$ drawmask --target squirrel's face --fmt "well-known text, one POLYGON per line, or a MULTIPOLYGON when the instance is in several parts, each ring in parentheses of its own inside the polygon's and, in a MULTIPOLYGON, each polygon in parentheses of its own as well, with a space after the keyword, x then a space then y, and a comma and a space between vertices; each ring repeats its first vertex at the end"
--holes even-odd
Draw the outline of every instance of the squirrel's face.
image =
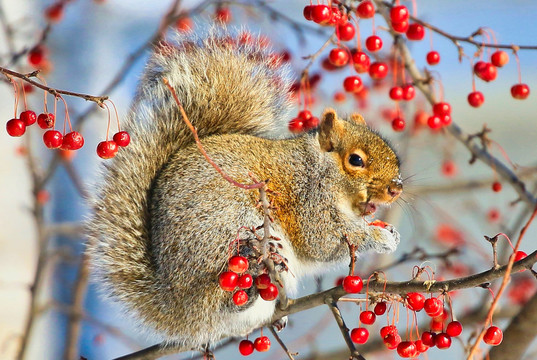
POLYGON ((344 197, 351 200, 351 207, 357 212, 364 215, 368 215, 374 213, 379 205, 392 203, 398 198, 402 191, 402 181, 399 166, 399 159, 389 144, 376 133, 367 127, 362 117, 356 114, 352 115, 348 121, 340 120, 333 109, 327 109, 323 115, 319 132, 319 142, 323 150, 329 152, 333 156, 340 166, 340 170, 345 174, 341 184, 345 192, 344 197))

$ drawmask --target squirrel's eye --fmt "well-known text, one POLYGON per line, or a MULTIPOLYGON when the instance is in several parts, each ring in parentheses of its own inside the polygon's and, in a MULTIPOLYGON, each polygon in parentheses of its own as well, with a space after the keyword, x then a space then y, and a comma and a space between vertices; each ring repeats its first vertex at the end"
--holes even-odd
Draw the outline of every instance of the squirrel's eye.
POLYGON ((365 166, 363 160, 359 155, 355 154, 351 154, 349 157, 349 163, 353 166, 359 167, 363 167, 365 166))

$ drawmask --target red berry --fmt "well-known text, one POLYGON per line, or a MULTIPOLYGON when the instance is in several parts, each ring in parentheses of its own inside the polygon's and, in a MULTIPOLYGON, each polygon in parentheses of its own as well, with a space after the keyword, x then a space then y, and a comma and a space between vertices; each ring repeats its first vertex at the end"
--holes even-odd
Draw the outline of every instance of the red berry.
POLYGON ((349 76, 344 79, 343 88, 344 86, 345 91, 349 92, 358 93, 363 88, 363 84, 361 78, 358 76, 349 76))
POLYGON ((419 311, 423 309, 425 300, 425 296, 420 293, 414 292, 412 292, 407 294, 407 298, 406 298, 408 306, 409 309, 415 311, 419 311))
POLYGON ((259 293, 262 299, 267 301, 271 301, 276 299, 278 296, 278 289, 273 283, 269 284, 267 288, 263 289, 259 289, 259 293))
POLYGON ((222 289, 226 291, 234 291, 238 284, 238 275, 235 273, 231 271, 227 271, 222 273, 219 275, 219 284, 222 289))
POLYGON ((400 344, 402 340, 399 334, 395 333, 396 334, 388 334, 383 340, 388 349, 392 350, 396 348, 400 344))
POLYGON ((46 19, 50 22, 55 23, 59 22, 63 17, 64 11, 64 4, 63 2, 59 2, 49 6, 49 7, 45 9, 45 15, 46 19))
POLYGON ((438 332, 442 332, 444 328, 444 321, 440 320, 437 319, 439 318, 433 318, 432 320, 431 318, 430 324, 429 326, 431 331, 438 332))
POLYGON ((392 120, 392 129, 395 131, 400 132, 404 130, 406 125, 406 123, 404 119, 400 117, 397 117, 392 120))
POLYGON ((304 7, 303 13, 304 17, 309 21, 313 20, 313 11, 314 5, 308 5, 304 7))
POLYGON ((336 26, 340 24, 344 24, 348 22, 347 17, 342 15, 338 7, 332 7, 331 10, 331 15, 330 19, 328 23, 329 25, 336 26))
POLYGON ((409 12, 406 6, 402 5, 398 5, 400 6, 395 6, 391 9, 390 14, 390 19, 392 23, 399 23, 405 21, 409 19, 409 12))
POLYGON ((452 177, 456 175, 457 171, 457 167, 455 163, 451 160, 446 160, 442 165, 442 174, 447 177, 452 177))
POLYGON ((36 113, 34 111, 28 110, 20 113, 20 120, 21 120, 26 124, 24 125, 29 126, 35 123, 37 119, 36 113))
POLYGON ((271 343, 268 337, 264 336, 263 336, 256 339, 255 338, 254 345, 255 349, 259 352, 265 352, 269 350, 270 348, 271 343))
POLYGON ((53 130, 47 130, 43 135, 43 141, 46 147, 52 149, 60 148, 62 144, 63 140, 63 136, 59 131, 53 130))
POLYGON ((435 337, 435 344, 437 348, 442 349, 446 349, 450 347, 451 345, 451 337, 447 334, 442 332, 442 333, 437 334, 435 337))
POLYGON ((397 348, 397 352, 400 356, 404 358, 408 358, 415 357, 419 355, 419 353, 414 342, 412 341, 403 341, 398 344, 397 348))
POLYGON ((445 102, 440 102, 433 105, 433 112, 434 114, 439 116, 450 115, 451 113, 451 107, 449 103, 445 102))
POLYGON ((375 62, 370 65, 369 69, 369 73, 371 77, 372 78, 378 80, 382 79, 386 77, 388 73, 388 67, 386 63, 380 62, 375 62))
POLYGON ((251 275, 249 274, 243 274, 245 275, 241 275, 238 279, 238 287, 242 289, 247 289, 251 287, 253 283, 253 279, 251 275))
POLYGON ((435 340, 436 334, 432 332, 428 331, 426 331, 422 333, 421 340, 424 345, 430 347, 434 347, 435 345, 435 340))
POLYGON ((389 325, 381 328, 380 331, 381 338, 383 338, 384 339, 387 335, 392 334, 397 334, 398 332, 397 328, 393 325, 389 325))
POLYGON ((402 87, 396 86, 395 86, 391 88, 389 92, 389 96, 392 100, 396 101, 401 100, 403 96, 403 92, 402 87))
POLYGON ((370 59, 369 57, 366 53, 358 51, 355 51, 352 55, 352 59, 354 66, 355 70, 359 73, 363 73, 368 71, 370 66, 370 59))
POLYGON ((430 65, 435 65, 439 63, 440 61, 440 56, 438 52, 436 51, 431 51, 426 54, 427 63, 430 65))
POLYGON ((349 60, 349 55, 346 50, 339 48, 335 48, 330 51, 329 56, 329 62, 335 66, 339 67, 343 66, 347 64, 349 60))
POLYGON ((116 143, 113 141, 103 141, 98 144, 97 148, 97 152, 98 156, 104 159, 108 159, 112 158, 116 155, 118 151, 118 147, 116 143))
POLYGON ((26 130, 26 126, 24 122, 22 120, 18 119, 10 119, 6 124, 6 129, 8 134, 13 137, 18 137, 22 136, 25 132, 26 130))
POLYGON ((428 117, 427 123, 430 128, 434 130, 440 129, 442 126, 442 120, 439 116, 435 115, 428 117))
POLYGON ((487 218, 489 222, 493 223, 497 222, 501 219, 501 215, 500 211, 496 208, 491 208, 487 213, 487 218))
POLYGON ((247 356, 253 353, 254 349, 254 345, 251 341, 247 340, 242 340, 239 344, 239 351, 241 355, 246 356, 247 356))
POLYGON ((503 338, 503 333, 501 329, 495 326, 491 326, 486 331, 483 339, 485 343, 489 345, 496 346, 500 344, 502 342, 503 338))
POLYGON ((365 311, 360 313, 359 318, 362 323, 367 325, 371 325, 375 322, 376 318, 376 315, 371 311, 365 311))
POLYGON ((318 127, 320 122, 318 118, 313 116, 308 119, 304 121, 304 127, 306 131, 317 128, 318 127))
POLYGON ((516 262, 521 260, 527 257, 527 253, 526 253, 522 251, 518 251, 515 253, 515 257, 514 261, 516 262))
POLYGON ((426 352, 429 348, 429 346, 425 345, 422 340, 417 340, 415 343, 416 347, 416 350, 420 353, 426 352))
POLYGON ((517 84, 511 87, 511 93, 512 97, 516 99, 523 100, 527 98, 529 96, 530 92, 529 86, 526 84, 517 84))
POLYGON ((44 129, 48 129, 53 127, 55 123, 55 119, 54 114, 48 113, 41 113, 37 118, 37 122, 40 128, 44 129))
POLYGON ((129 145, 130 141, 130 136, 128 132, 124 131, 117 132, 119 133, 114 134, 113 139, 116 144, 121 147, 125 147, 129 145))
POLYGON ((229 7, 225 6, 219 6, 216 11, 215 16, 215 20, 221 23, 226 24, 230 22, 231 20, 231 11, 229 7))
POLYGON ((329 8, 325 5, 315 5, 313 6, 312 15, 312 20, 317 23, 320 24, 324 23, 329 21, 331 17, 331 13, 329 8))
POLYGON ((257 289, 264 289, 268 288, 271 283, 272 283, 269 275, 267 274, 261 274, 255 278, 255 285, 257 289))
POLYGON ((307 110, 303 110, 298 113, 297 117, 302 119, 302 120, 306 121, 313 117, 311 111, 307 110))
POLYGON ((43 63, 45 59, 45 47, 41 45, 38 45, 30 50, 28 54, 28 61, 32 66, 37 67, 41 66, 43 63))
POLYGON ((347 276, 344 278, 342 286, 344 290, 348 293, 358 293, 362 290, 363 286, 363 283, 361 278, 357 275, 350 275, 352 276, 347 276))
POLYGON ((353 328, 350 335, 351 339, 354 343, 361 344, 365 344, 367 341, 369 337, 369 331, 365 328, 353 328))
POLYGON ((411 84, 407 84, 402 87, 403 93, 403 100, 408 101, 412 100, 415 96, 415 89, 413 85, 411 84))
POLYGON ((407 20, 404 21, 396 23, 392 22, 391 24, 394 31, 398 33, 406 33, 409 27, 409 21, 407 20))
POLYGON ((421 24, 415 23, 409 25, 407 32, 406 30, 407 39, 415 41, 419 41, 423 39, 425 35, 425 30, 424 28, 421 24))
POLYGON ((508 63, 509 61, 509 57, 507 53, 505 51, 497 50, 491 56, 491 62, 494 66, 498 67, 502 67, 508 63))
POLYGON ((288 127, 291 132, 294 133, 299 133, 303 131, 304 131, 304 120, 300 118, 297 117, 297 118, 292 119, 289 123, 288 127))
POLYGON ((502 189, 502 184, 500 182, 496 181, 497 182, 493 182, 492 186, 492 190, 495 192, 500 192, 502 189))
POLYGON ((240 256, 234 256, 229 259, 228 265, 229 263, 229 270, 239 274, 244 273, 248 268, 248 262, 247 258, 240 256))
POLYGON ((490 63, 489 63, 482 61, 478 61, 474 66, 474 73, 481 79, 488 82, 491 81, 495 80, 497 76, 497 68, 490 63))
POLYGON ((248 297, 247 293, 243 290, 239 290, 233 294, 233 301, 237 306, 241 306, 247 303, 248 299, 248 297))
POLYGON ((446 333, 451 337, 455 337, 459 336, 462 332, 463 328, 461 323, 457 321, 452 321, 447 325, 446 329, 446 333))
POLYGON ((337 33, 340 40, 343 41, 348 41, 353 39, 355 34, 355 28, 352 23, 348 22, 347 23, 338 25, 337 33))
POLYGON ((62 146, 61 148, 65 150, 77 150, 83 147, 84 143, 84 138, 79 132, 73 131, 72 132, 65 134, 63 138, 62 146))
POLYGON ((424 309, 427 314, 431 317, 436 317, 442 315, 443 311, 443 305, 441 300, 437 298, 430 298, 425 300, 424 305, 424 309))
POLYGON ((374 308, 374 313, 379 316, 384 314, 386 312, 387 306, 386 302, 382 301, 382 302, 377 303, 374 308))
POLYGON ((467 98, 469 104, 473 107, 480 107, 484 102, 484 98, 483 94, 479 91, 475 91, 470 93, 467 98))
POLYGON ((378 36, 374 35, 367 37, 365 44, 367 49, 371 52, 375 52, 381 49, 383 44, 382 39, 378 36))
POLYGON ((357 7, 356 11, 359 17, 363 19, 371 18, 373 17, 375 13, 375 9, 373 3, 370 1, 364 1, 360 3, 361 4, 357 7))

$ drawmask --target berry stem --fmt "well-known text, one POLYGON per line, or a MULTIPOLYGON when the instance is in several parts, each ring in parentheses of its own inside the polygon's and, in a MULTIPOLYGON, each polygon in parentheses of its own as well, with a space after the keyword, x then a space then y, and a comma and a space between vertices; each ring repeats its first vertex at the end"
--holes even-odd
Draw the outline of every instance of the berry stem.
POLYGON ((521 76, 521 71, 520 62, 517 49, 518 50, 516 46, 513 46, 513 54, 514 54, 517 65, 518 76, 518 80, 519 84, 522 83, 521 76))
POLYGON ((13 77, 9 77, 9 79, 12 84, 14 88, 15 97, 14 110, 14 118, 17 118, 17 113, 19 98, 19 94, 18 87, 16 83, 12 78, 13 77))
POLYGON ((25 93, 24 85, 22 80, 20 80, 20 86, 22 90, 23 97, 24 109, 26 111, 28 109, 27 104, 26 91, 25 93))
POLYGON ((72 124, 71 124, 68 110, 68 106, 65 100, 62 96, 58 94, 57 97, 61 99, 64 104, 65 112, 65 118, 64 123, 67 122, 69 127, 70 132, 72 132, 72 124))
MULTIPOLYGON (((362 52, 361 39, 360 32, 359 19, 357 18, 358 19, 353 19, 356 25, 355 27, 356 29, 356 37, 357 47, 357 51, 362 52)), ((352 60, 352 57, 351 58, 352 60)))
POLYGON ((103 103, 107 111, 108 119, 107 124, 106 137, 106 141, 108 141, 109 137, 109 132, 111 120, 111 112, 109 106, 105 103, 103 103))
POLYGON ((117 131, 119 132, 121 131, 120 127, 120 123, 117 109, 114 102, 112 100, 108 99, 108 100, 112 105, 114 109, 115 117, 116 115, 117 125, 117 131))

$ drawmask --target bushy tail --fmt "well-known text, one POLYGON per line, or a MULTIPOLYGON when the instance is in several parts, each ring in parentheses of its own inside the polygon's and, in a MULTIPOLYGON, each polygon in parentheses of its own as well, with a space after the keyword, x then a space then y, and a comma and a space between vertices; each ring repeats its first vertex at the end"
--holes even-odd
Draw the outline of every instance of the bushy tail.
POLYGON ((180 38, 177 44, 162 44, 148 63, 126 125, 132 139, 130 146, 120 150, 115 158, 106 162, 103 178, 99 184, 100 189, 93 203, 93 214, 86 227, 89 235, 88 252, 98 280, 104 287, 104 293, 122 302, 128 311, 136 313, 143 318, 154 317, 156 309, 150 310, 149 304, 154 304, 157 292, 162 290, 155 277, 156 267, 151 258, 150 209, 149 201, 153 184, 160 170, 174 153, 193 142, 193 136, 184 124, 176 104, 162 79, 166 78, 175 89, 189 119, 198 130, 200 138, 214 134, 242 133, 267 137, 280 137, 286 133, 286 124, 289 105, 288 90, 290 85, 284 69, 274 62, 274 58, 255 45, 239 43, 224 32, 213 31, 203 38, 190 35, 186 38, 180 38))

